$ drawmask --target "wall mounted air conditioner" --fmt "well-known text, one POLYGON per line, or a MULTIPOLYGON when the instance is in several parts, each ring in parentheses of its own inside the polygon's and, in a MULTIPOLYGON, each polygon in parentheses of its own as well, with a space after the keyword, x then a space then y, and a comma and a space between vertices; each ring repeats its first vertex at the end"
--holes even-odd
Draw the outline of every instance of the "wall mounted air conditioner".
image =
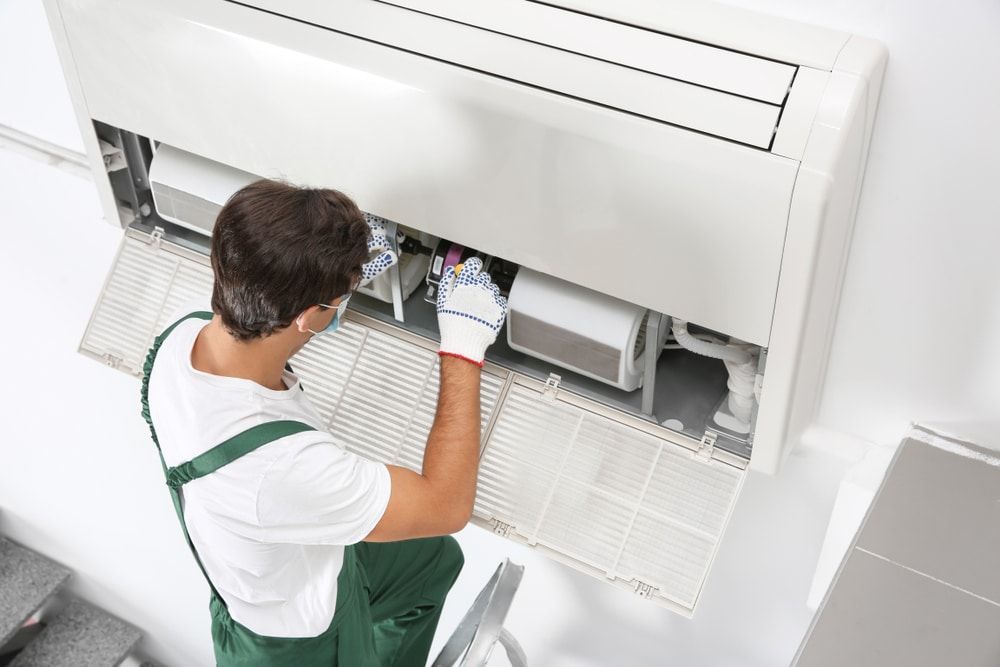
MULTIPOLYGON (((476 250, 515 286, 520 269, 599 293, 644 314, 642 346, 647 357, 640 389, 634 372, 596 380, 583 372, 585 364, 501 337, 484 374, 482 470, 475 516, 479 523, 683 613, 692 613, 747 468, 775 472, 814 414, 886 57, 880 44, 852 35, 695 0, 553 2, 429 0, 255 0, 208 3, 192 0, 45 0, 106 217, 127 233, 80 350, 136 375, 146 346, 181 300, 211 291, 206 257, 211 216, 186 195, 212 188, 195 165, 163 178, 157 160, 179 150, 205 166, 345 190, 366 210, 433 239, 476 250), (661 336, 673 321, 694 337, 743 349, 738 364, 689 353, 661 336), (737 364, 750 417, 745 433, 719 426, 735 417, 725 395, 737 364)), ((408 298, 397 270, 379 299, 359 299, 336 341, 306 347, 295 365, 332 429, 357 436, 350 446, 380 459, 417 467, 434 406, 436 321, 421 289, 408 298), (405 417, 382 434, 354 421, 351 404, 372 400, 405 417), (394 381, 376 386, 358 380, 373 373, 394 381)), ((220 194, 200 198, 217 206, 220 194)))

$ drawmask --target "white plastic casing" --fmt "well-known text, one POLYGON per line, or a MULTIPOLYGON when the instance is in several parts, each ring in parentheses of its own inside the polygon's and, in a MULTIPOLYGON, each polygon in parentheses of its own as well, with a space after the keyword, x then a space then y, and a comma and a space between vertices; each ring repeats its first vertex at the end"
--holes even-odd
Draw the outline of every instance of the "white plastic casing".
POLYGON ((210 234, 216 215, 232 194, 241 188, 259 179, 259 176, 241 170, 229 168, 220 169, 218 164, 212 161, 162 143, 156 150, 148 173, 155 206, 161 217, 204 234, 210 234))
POLYGON ((528 9, 500 0, 476 4, 409 0, 398 6, 361 0, 219 3, 189 0, 45 0, 107 218, 119 224, 118 209, 100 158, 92 120, 101 121, 253 173, 344 190, 373 213, 571 282, 768 348, 750 467, 775 472, 802 429, 813 419, 886 57, 880 44, 856 36, 694 0, 567 1, 528 9), (658 54, 695 45, 699 53, 660 73, 658 54), (598 52, 571 36, 613 34, 615 49, 598 52), (518 16, 545 11, 545 27, 518 16), (788 95, 778 98, 787 75, 788 95))
MULTIPOLYGON (((522 267, 515 278, 508 300, 507 340, 511 348, 630 392, 640 387, 645 363, 645 350, 635 359, 635 346, 647 310, 624 301, 522 267)), ((660 348, 667 328, 662 326, 660 348)))

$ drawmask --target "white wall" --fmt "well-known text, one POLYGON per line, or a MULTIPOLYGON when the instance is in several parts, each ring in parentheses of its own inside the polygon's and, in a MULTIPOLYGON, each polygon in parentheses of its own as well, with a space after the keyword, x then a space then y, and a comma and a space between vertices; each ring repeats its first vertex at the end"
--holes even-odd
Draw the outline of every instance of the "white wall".
MULTIPOLYGON (((1000 104, 1000 42, 993 37, 1000 15, 997 4, 982 0, 947 11, 934 3, 808 0, 740 0, 742 5, 878 37, 889 45, 890 61, 848 271, 821 412, 823 424, 877 442, 892 442, 911 419, 986 421, 1000 406, 999 352, 985 344, 1000 339, 1000 265, 992 256, 1000 242, 995 181, 1000 181, 1000 136, 994 126, 1000 104)), ((138 408, 138 382, 74 353, 116 245, 119 232, 101 221, 91 184, 16 155, 0 152, 0 216, 6 236, 0 246, 0 292, 4 314, 0 337, 7 372, 0 394, 0 531, 66 563, 76 570, 74 590, 145 629, 145 653, 177 667, 210 663, 205 587, 182 542, 138 408)), ((474 528, 461 535, 468 561, 441 624, 449 632, 493 568, 508 552, 528 568, 510 623, 536 665, 779 665, 788 663, 811 617, 804 603, 836 487, 848 462, 817 449, 799 448, 779 477, 750 476, 695 620, 684 620, 474 528)), ((0 122, 78 149, 79 144, 40 8, 34 0, 0 0, 0 122)))
POLYGON ((0 77, 0 123, 76 151, 84 151, 83 144, 74 119, 71 102, 66 92, 57 54, 52 44, 39 0, 0 0, 0 77))
POLYGON ((921 421, 965 427, 966 422, 1000 422, 1000 198, 1000 38, 1000 4, 992 0, 972 0, 948 4, 926 0, 733 0, 733 4, 878 38, 888 46, 889 61, 850 255, 819 421, 828 426, 875 442, 895 442, 910 422, 921 421))

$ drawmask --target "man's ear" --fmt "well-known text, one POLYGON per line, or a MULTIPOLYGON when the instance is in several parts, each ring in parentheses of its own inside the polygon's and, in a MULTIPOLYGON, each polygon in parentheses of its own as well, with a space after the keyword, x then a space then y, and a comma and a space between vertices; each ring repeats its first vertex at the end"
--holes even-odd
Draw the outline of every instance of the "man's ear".
POLYGON ((308 327, 306 320, 319 310, 319 305, 314 305, 307 308, 298 315, 293 321, 293 323, 299 333, 308 333, 308 327))

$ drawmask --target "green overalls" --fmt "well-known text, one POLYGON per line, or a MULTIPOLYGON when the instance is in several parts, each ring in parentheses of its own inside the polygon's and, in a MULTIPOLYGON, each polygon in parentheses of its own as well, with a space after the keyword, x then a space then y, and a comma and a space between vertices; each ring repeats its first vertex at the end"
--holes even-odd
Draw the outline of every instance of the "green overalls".
MULTIPOLYGON (((345 546, 343 566, 340 572, 335 613, 329 627, 317 637, 285 638, 258 635, 232 619, 223 599, 210 580, 193 545, 184 520, 182 487, 185 483, 203 477, 266 444, 292 434, 315 429, 301 422, 277 421, 254 426, 179 466, 168 467, 159 452, 170 493, 188 545, 211 588, 210 606, 216 661, 219 666, 286 666, 339 665, 343 667, 360 667, 398 665, 424 667, 444 600, 464 563, 458 543, 451 537, 422 539, 391 543, 361 543, 345 546)), ((148 423, 154 444, 160 449, 149 411, 148 396, 149 379, 160 346, 177 325, 191 317, 210 321, 212 312, 196 312, 177 321, 156 338, 145 362, 142 386, 142 415, 148 423)))

